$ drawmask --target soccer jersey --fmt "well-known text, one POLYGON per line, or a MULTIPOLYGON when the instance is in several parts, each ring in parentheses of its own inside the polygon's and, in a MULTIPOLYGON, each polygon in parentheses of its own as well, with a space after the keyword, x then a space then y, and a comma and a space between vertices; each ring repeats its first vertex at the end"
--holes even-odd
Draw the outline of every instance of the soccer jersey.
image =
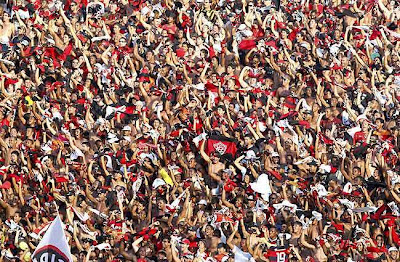
POLYGON ((289 260, 289 256, 290 252, 289 249, 269 249, 265 254, 264 252, 264 256, 272 262, 288 262, 289 260))

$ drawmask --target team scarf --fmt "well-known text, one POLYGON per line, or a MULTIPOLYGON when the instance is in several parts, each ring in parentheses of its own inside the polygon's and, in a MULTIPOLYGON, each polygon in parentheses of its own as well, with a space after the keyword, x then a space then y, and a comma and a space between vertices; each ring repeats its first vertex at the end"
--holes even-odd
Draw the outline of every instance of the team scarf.
POLYGON ((50 222, 44 223, 39 227, 35 229, 30 233, 29 232, 29 236, 30 236, 35 239, 39 239, 43 233, 47 230, 50 225, 52 221, 48 221, 50 222))

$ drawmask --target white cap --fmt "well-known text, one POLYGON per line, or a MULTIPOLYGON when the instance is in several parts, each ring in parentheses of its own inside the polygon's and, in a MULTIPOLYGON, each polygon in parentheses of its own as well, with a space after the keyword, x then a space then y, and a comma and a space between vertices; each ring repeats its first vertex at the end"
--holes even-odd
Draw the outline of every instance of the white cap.
POLYGON ((356 122, 358 122, 362 120, 368 120, 367 116, 364 114, 360 115, 359 115, 356 120, 356 122))
POLYGON ((203 199, 201 199, 198 203, 198 205, 207 205, 207 201, 203 199))
POLYGON ((162 186, 166 184, 164 180, 160 178, 156 178, 153 183, 152 186, 155 190, 156 189, 160 186, 162 186))
POLYGON ((271 156, 274 157, 280 157, 279 153, 278 153, 274 151, 275 152, 272 152, 271 156))
POLYGON ((388 251, 388 252, 397 251, 399 250, 395 247, 393 246, 389 248, 388 251))
POLYGON ((131 131, 132 130, 130 126, 127 125, 123 127, 122 131, 131 131))

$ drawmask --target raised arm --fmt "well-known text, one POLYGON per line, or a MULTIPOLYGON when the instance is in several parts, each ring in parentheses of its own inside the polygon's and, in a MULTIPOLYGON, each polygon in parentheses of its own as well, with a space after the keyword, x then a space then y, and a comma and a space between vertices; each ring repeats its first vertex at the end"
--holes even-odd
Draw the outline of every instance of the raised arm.
POLYGON ((208 163, 212 162, 211 161, 209 157, 205 152, 204 149, 205 151, 205 147, 206 141, 203 141, 202 146, 201 144, 200 151, 201 155, 206 162, 208 163))
POLYGON ((238 231, 238 225, 240 225, 236 222, 235 226, 233 227, 233 231, 227 240, 227 244, 230 248, 231 249, 233 250, 235 248, 235 244, 234 246, 233 241, 234 237, 238 231))

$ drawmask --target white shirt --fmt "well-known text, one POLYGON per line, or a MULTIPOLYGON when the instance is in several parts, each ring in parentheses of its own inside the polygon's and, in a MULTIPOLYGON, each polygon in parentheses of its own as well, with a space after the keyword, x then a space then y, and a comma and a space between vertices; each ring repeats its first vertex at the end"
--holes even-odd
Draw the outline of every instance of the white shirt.
POLYGON ((235 246, 234 247, 232 250, 232 251, 235 255, 234 260, 236 262, 245 262, 250 261, 255 262, 255 261, 251 254, 247 252, 243 252, 239 247, 235 246))

